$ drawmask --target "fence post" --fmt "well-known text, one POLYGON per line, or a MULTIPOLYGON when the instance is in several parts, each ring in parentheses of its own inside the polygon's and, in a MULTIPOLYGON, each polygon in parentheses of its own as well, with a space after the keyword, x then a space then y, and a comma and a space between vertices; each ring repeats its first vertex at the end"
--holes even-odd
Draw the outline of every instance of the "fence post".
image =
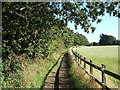
MULTIPOLYGON (((86 70, 86 63, 84 61, 84 67, 86 70)), ((86 60, 85 56, 84 59, 85 60, 86 60)))
POLYGON ((79 62, 79 53, 78 55, 78 64, 79 62))
POLYGON ((82 56, 80 56, 80 64, 82 64, 82 59, 81 61, 82 56))
POLYGON ((77 57, 77 64, 79 60, 79 57, 77 57))
POLYGON ((102 83, 106 84, 106 79, 104 71, 106 68, 106 67, 103 63, 102 65, 102 83))
MULTIPOLYGON (((93 68, 90 64, 90 73, 93 74, 93 68)), ((92 60, 90 60, 91 65, 92 64, 92 60)))
POLYGON ((75 52, 75 61, 77 61, 77 57, 75 52))
POLYGON ((78 55, 77 57, 77 63, 78 61, 78 55))

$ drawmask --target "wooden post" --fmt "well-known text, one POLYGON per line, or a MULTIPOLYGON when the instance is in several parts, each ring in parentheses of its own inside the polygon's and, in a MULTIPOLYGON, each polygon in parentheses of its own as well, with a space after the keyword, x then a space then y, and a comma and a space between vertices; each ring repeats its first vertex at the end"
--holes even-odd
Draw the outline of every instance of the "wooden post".
POLYGON ((78 55, 78 64, 79 62, 79 53, 78 55))
POLYGON ((78 63, 78 59, 79 59, 77 55, 77 61, 78 63))
POLYGON ((81 61, 82 56, 80 56, 80 64, 82 64, 82 59, 81 61))
MULTIPOLYGON (((86 63, 84 61, 84 67, 86 70, 86 63)), ((85 56, 84 59, 85 60, 86 60, 85 56)))
POLYGON ((102 65, 102 83, 106 84, 106 79, 104 71, 106 68, 106 67, 103 63, 102 65))
POLYGON ((80 64, 80 56, 78 59, 78 63, 80 64))
MULTIPOLYGON (((90 64, 90 73, 93 74, 93 68, 90 64)), ((92 64, 92 60, 90 60, 91 65, 92 64)))
POLYGON ((77 59, 77 57, 75 53, 75 62, 77 59))

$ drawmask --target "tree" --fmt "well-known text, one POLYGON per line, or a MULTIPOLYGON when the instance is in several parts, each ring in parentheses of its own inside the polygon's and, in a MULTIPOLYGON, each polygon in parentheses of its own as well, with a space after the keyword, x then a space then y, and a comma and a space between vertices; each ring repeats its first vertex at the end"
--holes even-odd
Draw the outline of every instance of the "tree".
MULTIPOLYGON (((14 67, 18 67, 19 62, 14 62, 14 56, 23 54, 27 56, 27 57, 34 58, 39 54, 43 59, 47 57, 51 52, 51 42, 52 40, 57 38, 58 37, 63 37, 64 40, 66 45, 70 44, 72 46, 74 39, 75 41, 73 31, 67 28, 66 29, 67 23, 68 21, 76 23, 75 24, 75 28, 80 25, 84 30, 85 32, 89 32, 89 30, 95 31, 95 27, 92 26, 92 22, 95 22, 100 23, 102 20, 97 17, 102 16, 106 13, 105 12, 117 17, 120 16, 116 7, 118 6, 118 2, 102 3, 104 2, 85 2, 87 3, 79 2, 2 2, 2 29, 3 27, 2 34, 2 48, 3 72, 5 77, 10 76, 8 70, 14 72, 16 72, 16 68, 15 70, 14 67)), ((85 37, 78 34, 79 40, 77 41, 81 41, 80 39, 85 37)), ((81 42, 77 43, 81 45, 81 42)), ((85 42, 84 45, 86 44, 85 42)))
POLYGON ((99 45, 116 45, 116 38, 115 37, 111 35, 101 34, 100 36, 99 45))
POLYGON ((74 44, 74 31, 68 28, 64 28, 64 32, 63 32, 61 37, 63 40, 66 48, 67 47, 68 48, 74 45, 73 42, 74 44))
POLYGON ((105 13, 106 12, 110 14, 111 17, 111 15, 116 16, 118 16, 118 11, 116 7, 118 6, 118 2, 111 2, 109 3, 105 2, 107 3, 101 2, 85 2, 87 3, 79 2, 72 2, 74 3, 68 2, 58 2, 54 3, 53 1, 52 5, 52 9, 53 7, 55 12, 56 10, 55 14, 59 16, 60 16, 60 19, 61 17, 63 21, 67 24, 68 21, 73 22, 75 23, 75 27, 77 30, 77 26, 80 25, 81 27, 82 28, 83 28, 85 32, 89 32, 90 28, 91 29, 93 33, 95 29, 96 28, 92 26, 92 22, 93 22, 97 21, 95 22, 100 23, 102 20, 97 17, 99 16, 103 16, 105 13))
POLYGON ((3 53, 3 58, 6 54, 8 56, 11 52, 11 51, 15 53, 17 55, 19 55, 23 53, 27 53, 29 57, 35 58, 34 57, 39 53, 40 53, 44 55, 44 57, 47 57, 48 53, 48 49, 51 42, 51 33, 49 32, 51 28, 50 27, 57 23, 58 24, 62 23, 61 22, 59 19, 55 19, 53 13, 50 11, 48 6, 46 6, 50 4, 48 3, 18 3, 6 2, 8 3, 3 3, 3 11, 2 9, 3 17, 3 53), (54 23, 49 23, 52 22, 54 23))
POLYGON ((98 44, 99 43, 93 42, 93 46, 97 46, 98 44))
POLYGON ((77 33, 75 33, 74 36, 74 45, 89 45, 89 43, 87 39, 84 35, 77 33))
POLYGON ((118 2, 102 3, 104 2, 85 2, 87 3, 79 2, 3 2, 2 5, 2 13, 3 15, 2 19, 3 27, 3 31, 2 36, 3 36, 2 40, 3 46, 3 57, 8 57, 8 55, 12 52, 18 55, 25 53, 27 53, 28 56, 34 58, 39 53, 43 54, 45 58, 46 57, 49 55, 49 49, 52 38, 52 33, 51 35, 52 30, 51 29, 54 25, 60 28, 66 26, 68 21, 76 23, 75 24, 75 29, 79 25, 83 28, 85 32, 89 32, 89 29, 91 29, 93 33, 95 29, 96 28, 92 26, 92 22, 95 22, 100 23, 101 21, 102 20, 98 18, 98 16, 102 16, 106 13, 104 12, 111 14, 109 15, 118 16, 118 10, 115 8, 118 6, 118 2))
POLYGON ((117 40, 117 45, 120 45, 120 40, 117 40))

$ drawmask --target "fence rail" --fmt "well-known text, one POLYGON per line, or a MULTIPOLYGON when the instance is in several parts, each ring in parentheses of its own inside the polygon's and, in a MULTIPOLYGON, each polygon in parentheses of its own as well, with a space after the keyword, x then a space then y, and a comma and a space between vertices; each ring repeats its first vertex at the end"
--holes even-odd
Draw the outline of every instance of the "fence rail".
MULTIPOLYGON (((102 82, 101 82, 97 79, 95 78, 96 81, 103 87, 108 88, 106 85, 106 78, 105 74, 110 75, 110 76, 115 78, 119 80, 120 80, 120 75, 112 72, 108 70, 106 70, 106 67, 103 63, 101 67, 98 66, 92 63, 92 60, 90 60, 90 62, 86 60, 85 56, 83 59, 82 56, 73 51, 73 47, 72 50, 72 52, 76 59, 79 64, 81 64, 83 60, 84 64, 84 71, 86 69, 86 65, 87 63, 90 67, 90 74, 93 75, 93 68, 97 69, 102 72, 102 82)), ((87 73, 88 73, 88 72, 87 71, 87 73)))

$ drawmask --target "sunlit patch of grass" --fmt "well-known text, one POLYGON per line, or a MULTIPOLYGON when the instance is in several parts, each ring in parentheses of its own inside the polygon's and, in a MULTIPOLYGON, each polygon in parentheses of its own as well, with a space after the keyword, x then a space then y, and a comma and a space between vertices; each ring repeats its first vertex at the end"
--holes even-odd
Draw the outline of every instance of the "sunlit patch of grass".
MULTIPOLYGON (((61 55, 57 55, 55 56, 49 60, 45 59, 45 60, 36 59, 35 62, 30 63, 26 63, 26 67, 23 71, 22 76, 23 87, 28 88, 39 88, 43 85, 44 81, 45 78, 49 71, 53 66, 55 64, 56 64, 57 61, 60 56, 61 55), (54 57, 56 58, 58 59, 54 59, 54 57)), ((56 65, 52 71, 56 70, 59 66, 60 60, 59 60, 57 65, 56 65)))
POLYGON ((69 73, 68 74, 72 81, 71 81, 73 84, 73 88, 85 88, 86 87, 84 83, 83 85, 83 83, 80 79, 80 78, 76 76, 74 64, 73 66, 74 63, 71 61, 71 57, 69 60, 70 70, 69 68, 69 73))
POLYGON ((86 59, 88 60, 92 60, 94 64, 99 65, 97 66, 101 66, 101 64, 105 64, 106 65, 106 69, 110 70, 116 73, 118 73, 118 46, 95 46, 91 47, 83 47, 76 49, 76 52, 83 56, 84 57, 88 58, 86 59))
MULTIPOLYGON (((53 52, 50 56, 48 56, 50 57, 43 60, 43 59, 36 58, 33 63, 26 63, 26 67, 25 65, 26 68, 24 69, 22 74, 23 82, 24 87, 31 88, 41 88, 44 83, 44 79, 45 79, 47 74, 48 74, 49 71, 57 61, 61 54, 66 51, 66 49, 62 40, 60 38, 57 42, 57 40, 54 40, 52 44, 53 44, 53 48, 55 48, 54 54, 53 52)), ((59 66, 60 60, 56 66, 55 66, 53 70, 57 69, 59 66)))
MULTIPOLYGON (((86 57, 86 58, 87 61, 91 60, 94 62, 92 63, 101 67, 101 63, 102 64, 106 65, 106 69, 116 73, 120 74, 118 70, 118 64, 120 64, 118 61, 118 47, 120 46, 97 46, 85 47, 86 46, 79 48, 76 49, 77 54, 78 53, 84 57, 86 57)), ((115 84, 119 83, 119 81, 107 75, 106 74, 107 79, 107 82, 106 82, 108 86, 109 86, 112 88, 118 87, 114 84, 117 83, 115 84)), ((98 78, 100 81, 101 79, 101 73, 97 72, 99 71, 94 69, 94 76, 98 78)))
MULTIPOLYGON (((41 88, 41 87, 44 83, 44 81, 47 75, 52 68, 53 66, 57 61, 59 57, 62 53, 66 51, 66 49, 64 45, 64 43, 62 39, 57 39, 59 40, 53 40, 53 42, 51 44, 52 48, 51 46, 51 52, 48 57, 47 56, 44 60, 41 56, 41 55, 33 59, 29 59, 29 60, 25 58, 26 56, 26 54, 24 54, 16 57, 19 57, 19 59, 17 58, 18 60, 23 61, 22 64, 19 65, 20 69, 16 69, 16 72, 12 73, 13 72, 10 72, 8 77, 5 78, 7 78, 4 82, 3 84, 4 88, 11 88, 15 87, 20 88, 41 88)), ((59 65, 56 65, 56 70, 58 66, 59 65)))
POLYGON ((42 84, 45 77, 49 70, 55 62, 54 60, 48 61, 50 60, 41 60, 43 61, 39 60, 36 60, 36 62, 34 62, 31 64, 27 64, 26 69, 24 69, 22 74, 23 84, 24 87, 30 88, 34 87, 32 88, 40 88, 40 87, 42 84))

